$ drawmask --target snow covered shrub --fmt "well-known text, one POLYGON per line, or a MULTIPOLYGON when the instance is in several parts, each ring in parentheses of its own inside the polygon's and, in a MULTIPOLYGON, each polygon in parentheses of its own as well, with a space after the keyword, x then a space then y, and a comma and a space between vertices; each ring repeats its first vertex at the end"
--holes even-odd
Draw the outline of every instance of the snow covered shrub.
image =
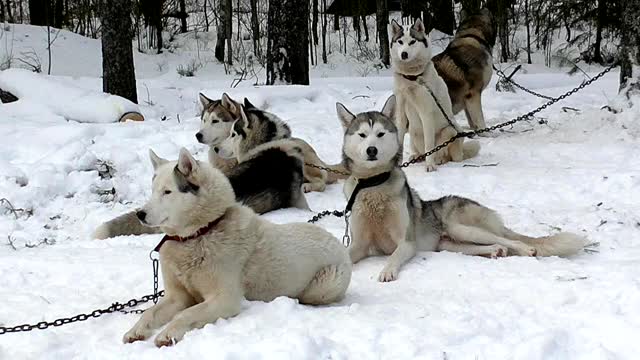
POLYGON ((189 77, 193 77, 198 70, 202 68, 203 64, 195 59, 192 59, 190 62, 183 66, 184 65, 180 65, 176 68, 177 72, 180 76, 189 77))

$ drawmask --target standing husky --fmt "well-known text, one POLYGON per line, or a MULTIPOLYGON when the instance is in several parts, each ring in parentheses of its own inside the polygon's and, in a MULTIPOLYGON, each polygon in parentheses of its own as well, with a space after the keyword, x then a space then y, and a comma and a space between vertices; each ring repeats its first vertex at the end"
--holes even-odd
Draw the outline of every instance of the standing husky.
MULTIPOLYGON (((398 100, 398 110, 395 115, 401 141, 408 125, 410 135, 412 158, 416 157, 434 148, 436 144, 436 137, 441 133, 455 133, 460 130, 453 116, 451 101, 447 92, 447 86, 441 77, 437 73, 431 60, 431 51, 423 23, 419 18, 413 26, 404 28, 394 20, 392 24, 391 59, 394 72, 394 93, 398 100)), ((425 159, 426 171, 435 171, 437 163, 442 163, 449 159, 458 161, 475 156, 479 150, 479 145, 478 141, 468 142, 465 147, 464 138, 459 138, 446 148, 425 159)))
POLYGON ((475 129, 486 128, 486 126, 482 109, 481 93, 488 85, 492 76, 492 50, 495 43, 495 32, 490 12, 486 9, 482 9, 479 13, 469 15, 463 10, 461 14, 461 22, 452 41, 444 51, 432 58, 438 74, 446 81, 454 115, 464 109, 470 128, 475 129))
POLYGON ((262 219, 250 209, 235 202, 233 188, 222 173, 208 164, 196 161, 186 149, 182 149, 177 163, 158 158, 152 152, 151 159, 155 170, 152 197, 137 214, 140 221, 167 234, 160 249, 160 261, 166 294, 157 304, 145 311, 137 323, 124 335, 123 342, 128 343, 147 339, 154 330, 168 324, 154 339, 157 346, 169 346, 181 340, 187 331, 212 323, 221 318, 233 317, 240 312, 242 297, 249 300, 270 301, 279 296, 297 298, 301 303, 316 305, 333 303, 343 298, 351 278, 351 262, 346 250, 338 240, 326 231, 314 225, 303 223, 276 225, 262 219))
POLYGON ((386 265, 379 276, 379 281, 392 281, 397 279, 400 267, 419 251, 433 251, 446 250, 471 255, 498 257, 510 255, 533 256, 568 256, 574 254, 585 246, 584 239, 571 233, 561 233, 547 237, 535 238, 519 234, 505 227, 498 214, 472 200, 455 196, 447 196, 431 201, 423 201, 408 184, 405 174, 398 166, 398 161, 402 154, 396 127, 392 119, 396 99, 392 96, 387 101, 381 113, 374 111, 354 115, 341 104, 337 103, 337 112, 344 128, 343 156, 345 164, 352 174, 345 183, 344 194, 349 199, 359 181, 377 179, 377 185, 364 188, 356 194, 351 216, 351 242, 350 255, 354 263, 370 255, 390 255, 386 265))
MULTIPOLYGON (((304 192, 317 191, 324 191, 327 184, 335 183, 339 179, 347 179, 346 175, 339 174, 346 171, 341 164, 328 165, 321 160, 313 148, 304 140, 292 137, 288 125, 275 115, 257 108, 245 98, 244 109, 248 117, 259 118, 265 124, 263 137, 259 140, 263 142, 277 140, 284 138, 290 138, 302 149, 304 161, 304 175, 305 183, 303 187, 304 192), (323 167, 339 171, 339 173, 322 170, 317 167, 323 167)), ((235 156, 229 156, 226 160, 218 155, 220 143, 229 136, 233 122, 240 117, 239 109, 244 107, 224 93, 221 100, 211 100, 200 93, 200 100, 204 108, 200 131, 195 135, 198 141, 210 146, 209 153, 209 161, 227 174, 237 163, 235 156)))

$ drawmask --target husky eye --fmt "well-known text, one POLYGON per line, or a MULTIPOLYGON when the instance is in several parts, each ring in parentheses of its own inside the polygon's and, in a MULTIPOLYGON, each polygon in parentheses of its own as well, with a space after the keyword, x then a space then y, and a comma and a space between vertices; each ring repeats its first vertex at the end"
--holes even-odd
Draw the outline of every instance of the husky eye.
POLYGON ((413 41, 410 41, 409 45, 412 45, 416 43, 416 40, 411 40, 413 41))
POLYGON ((362 138, 365 138, 367 136, 363 133, 359 133, 358 135, 362 138))
POLYGON ((173 192, 170 190, 165 190, 164 193, 166 195, 170 194, 173 192))
POLYGON ((216 120, 211 120, 211 123, 214 124, 218 123, 220 121, 216 120))
POLYGON ((401 40, 396 41, 401 45, 403 45, 403 41, 401 40))
POLYGON ((236 135, 237 134, 233 133, 232 132, 231 137, 235 137, 236 135))
POLYGON ((383 132, 381 132, 377 134, 377 137, 380 138, 384 136, 386 134, 383 132))

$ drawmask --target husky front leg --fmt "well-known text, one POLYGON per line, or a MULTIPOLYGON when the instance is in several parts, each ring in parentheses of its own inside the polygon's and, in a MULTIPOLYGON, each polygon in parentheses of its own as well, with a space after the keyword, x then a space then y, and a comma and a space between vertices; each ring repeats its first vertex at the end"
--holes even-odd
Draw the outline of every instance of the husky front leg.
POLYGON ((165 325, 179 312, 194 304, 194 300, 178 282, 174 275, 169 273, 169 271, 165 271, 163 266, 163 276, 166 295, 156 304, 144 312, 136 324, 124 335, 123 340, 124 344, 147 339, 151 335, 152 331, 165 325))
POLYGON ((241 292, 232 285, 227 285, 219 289, 224 293, 213 294, 203 302, 188 308, 179 313, 155 339, 155 343, 157 347, 170 346, 180 341, 188 331, 204 327, 207 324, 213 323, 219 319, 232 317, 238 314, 241 308, 241 292))
POLYGON ((395 118, 395 122, 397 127, 398 133, 399 142, 402 151, 405 135, 409 126, 409 120, 407 114, 408 109, 407 108, 407 102, 404 96, 398 94, 397 98, 397 102, 395 118))
MULTIPOLYGON (((481 94, 479 93, 468 98, 465 98, 464 102, 465 108, 465 114, 470 126, 474 130, 476 130, 487 127, 486 126, 481 103, 481 94)), ((481 136, 487 136, 486 133, 482 133, 481 136)))
POLYGON ((397 225, 396 229, 392 229, 390 234, 394 239, 398 239, 397 246, 394 252, 389 257, 385 266, 379 275, 378 281, 382 282, 388 282, 397 280, 400 268, 408 261, 415 256, 417 249, 417 244, 415 234, 413 230, 412 223, 408 221, 409 213, 406 213, 403 220, 397 221, 397 225))
MULTIPOLYGON (((431 150, 435 147, 435 139, 436 133, 434 124, 435 120, 433 111, 439 111, 437 108, 431 111, 427 108, 425 104, 418 104, 417 109, 422 125, 422 133, 423 137, 421 143, 422 146, 420 152, 425 153, 431 150)), ((436 171, 435 153, 425 158, 425 167, 427 172, 436 171)))

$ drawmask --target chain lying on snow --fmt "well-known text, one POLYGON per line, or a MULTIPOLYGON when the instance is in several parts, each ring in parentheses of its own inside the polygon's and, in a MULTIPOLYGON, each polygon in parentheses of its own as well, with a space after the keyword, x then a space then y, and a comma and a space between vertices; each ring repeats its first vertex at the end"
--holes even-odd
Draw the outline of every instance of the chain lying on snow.
POLYGON ((537 97, 542 98, 548 100, 553 100, 554 98, 549 96, 538 93, 523 86, 514 81, 501 70, 499 69, 494 65, 493 64, 493 68, 496 72, 499 77, 510 83, 517 88, 537 97))
MULTIPOLYGON (((476 135, 497 130, 531 118, 537 113, 558 102, 572 95, 590 85, 601 78, 619 64, 615 63, 606 68, 597 75, 558 97, 552 98, 549 97, 547 102, 537 108, 515 118, 511 120, 488 127, 470 131, 458 132, 452 137, 425 153, 420 155, 415 158, 400 165, 403 168, 425 160, 429 156, 451 144, 461 138, 470 138, 476 135)), ((336 210, 332 211, 327 210, 318 214, 307 222, 313 223, 317 222, 320 218, 330 215, 338 217, 344 216, 345 212, 336 210)), ((427 87, 434 100, 451 125, 452 121, 448 117, 432 91, 427 87)), ((343 173, 326 167, 312 166, 326 171, 343 174, 343 173)), ((504 74, 500 70, 496 69, 500 73, 504 74)), ((534 93, 537 97, 539 94, 534 93)))
POLYGON ((115 302, 107 308, 95 310, 87 314, 80 314, 67 318, 60 318, 50 322, 44 321, 34 324, 25 324, 14 326, 0 326, 0 336, 7 333, 24 332, 32 331, 36 329, 43 330, 52 327, 57 327, 71 323, 85 321, 91 318, 97 318, 105 314, 117 312, 125 314, 142 314, 145 310, 140 309, 124 310, 128 308, 132 308, 150 301, 157 303, 158 299, 164 295, 165 291, 158 291, 158 277, 159 259, 152 254, 157 251, 154 248, 149 255, 152 262, 154 282, 154 293, 146 295, 139 299, 132 299, 124 303, 115 302))

